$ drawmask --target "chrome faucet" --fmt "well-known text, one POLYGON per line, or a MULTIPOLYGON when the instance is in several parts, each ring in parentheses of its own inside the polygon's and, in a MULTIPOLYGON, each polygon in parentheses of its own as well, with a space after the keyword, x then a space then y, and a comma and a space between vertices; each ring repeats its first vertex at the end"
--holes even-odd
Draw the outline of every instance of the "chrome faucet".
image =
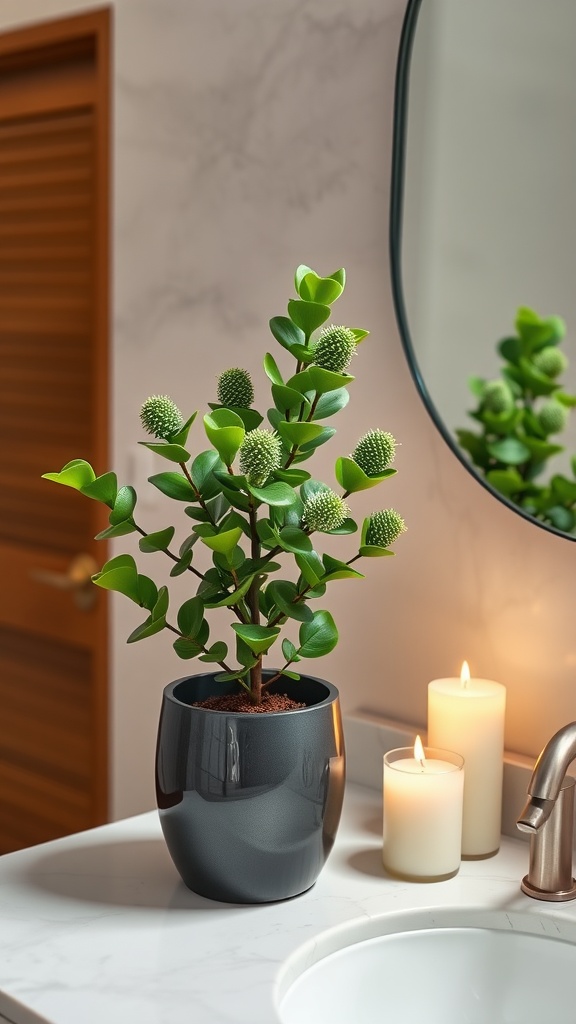
POLYGON ((548 742, 537 759, 528 789, 528 801, 517 821, 518 830, 531 834, 529 870, 521 884, 522 891, 533 898, 550 901, 563 901, 576 899, 576 881, 572 875, 572 859, 574 820, 574 794, 575 780, 567 775, 568 768, 576 756, 576 721, 559 730, 548 742))

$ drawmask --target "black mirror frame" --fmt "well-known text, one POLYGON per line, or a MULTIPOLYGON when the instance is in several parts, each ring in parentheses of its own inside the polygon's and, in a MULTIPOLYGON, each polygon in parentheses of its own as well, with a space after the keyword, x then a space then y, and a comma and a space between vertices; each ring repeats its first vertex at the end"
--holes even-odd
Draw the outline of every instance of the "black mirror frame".
POLYGON ((433 423, 454 455, 475 480, 489 493, 513 512, 539 528, 568 540, 576 541, 576 536, 561 531, 529 514, 493 488, 478 472, 459 447, 443 421, 422 377, 410 333, 405 307, 401 263, 406 140, 406 130, 408 114, 409 80, 412 51, 418 17, 423 0, 408 0, 400 40, 396 71, 393 125, 393 137, 389 227, 389 252, 393 301, 401 341, 415 386, 433 423))

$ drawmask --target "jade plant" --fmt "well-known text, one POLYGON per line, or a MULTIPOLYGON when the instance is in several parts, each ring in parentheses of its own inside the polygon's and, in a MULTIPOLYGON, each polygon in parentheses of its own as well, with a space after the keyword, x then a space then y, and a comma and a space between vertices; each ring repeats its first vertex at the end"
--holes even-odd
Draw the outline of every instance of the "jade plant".
POLYGON ((559 316, 542 318, 528 307, 518 309, 515 325, 517 333, 500 341, 496 349, 503 361, 499 377, 489 380, 473 376, 467 384, 477 400, 476 407, 468 413, 479 425, 479 432, 462 429, 456 431, 458 440, 476 466, 494 488, 530 515, 564 532, 573 532, 576 526, 576 456, 571 459, 571 476, 551 472, 548 460, 566 451, 558 437, 567 425, 571 407, 576 406, 576 397, 564 389, 561 379, 568 366, 567 357, 560 347, 565 335, 565 324, 559 316))
POLYGON ((288 301, 288 316, 276 316, 269 322, 272 336, 292 363, 287 373, 268 352, 262 362, 271 387, 272 406, 265 417, 254 408, 254 390, 250 374, 240 367, 227 368, 218 378, 215 398, 202 420, 209 447, 192 456, 188 438, 197 413, 185 420, 175 403, 166 394, 149 397, 141 407, 142 426, 151 438, 139 442, 173 466, 148 478, 151 485, 168 498, 184 505, 184 534, 175 547, 175 526, 148 533, 137 519, 137 493, 131 485, 119 487, 114 472, 97 475, 88 462, 75 458, 59 472, 43 474, 47 479, 73 488, 109 507, 109 525, 97 540, 137 534, 142 555, 161 554, 172 563, 170 577, 188 574, 196 591, 172 614, 168 587, 141 573, 132 554, 120 554, 105 563, 92 580, 99 587, 121 593, 143 608, 147 616, 128 638, 130 644, 165 630, 172 634, 174 651, 181 659, 196 659, 213 667, 218 681, 237 681, 250 707, 264 710, 269 686, 282 676, 298 680, 297 662, 326 655, 338 644, 338 629, 330 612, 318 606, 333 581, 363 578, 355 564, 361 559, 393 555, 390 546, 406 528, 402 517, 392 508, 379 509, 364 519, 353 552, 342 559, 318 549, 324 537, 346 539, 359 532, 346 499, 393 476, 396 441, 390 432, 373 428, 358 440, 351 454, 336 458, 334 473, 337 488, 314 478, 303 466, 337 431, 325 423, 346 406, 354 377, 347 371, 368 331, 336 325, 324 326, 345 286, 344 269, 324 278, 302 264, 295 274, 296 297, 288 301), (214 609, 232 617, 228 639, 212 639, 209 618, 214 609), (289 623, 298 633, 297 642, 282 633, 289 623), (278 667, 263 674, 265 657, 278 667), (195 557, 202 548, 208 555, 195 557))

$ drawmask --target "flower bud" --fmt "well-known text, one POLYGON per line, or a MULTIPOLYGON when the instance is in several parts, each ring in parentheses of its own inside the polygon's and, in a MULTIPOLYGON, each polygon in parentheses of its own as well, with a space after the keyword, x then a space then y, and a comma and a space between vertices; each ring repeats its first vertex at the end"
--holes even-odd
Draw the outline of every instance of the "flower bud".
POLYGON ((492 413, 497 414, 504 414, 512 412, 515 404, 514 397, 508 384, 504 380, 498 379, 486 382, 481 396, 483 408, 492 413))
POLYGON ((389 547, 401 534, 406 531, 406 526, 403 518, 393 509, 387 509, 375 512, 370 515, 368 528, 366 534, 366 544, 385 548, 389 547))
POLYGON ((375 476, 384 472, 394 459, 396 446, 395 439, 391 433, 377 429, 368 432, 361 437, 353 451, 351 457, 368 476, 375 476))
POLYGON ((218 378, 217 391, 218 400, 221 405, 227 407, 234 407, 249 408, 254 400, 254 391, 250 374, 242 368, 231 368, 224 371, 218 378))
POLYGON ((563 430, 566 425, 568 414, 568 410, 555 399, 549 399, 540 409, 537 414, 539 423, 542 429, 547 435, 558 433, 563 430))
POLYGON ((541 372, 553 379, 561 375, 567 368, 568 364, 568 360, 565 354, 561 350, 554 346, 548 346, 533 355, 533 362, 535 367, 541 372))
POLYGON ((356 339, 352 331, 348 327, 331 325, 322 329, 314 350, 314 363, 320 367, 341 374, 349 365, 356 350, 356 339))
POLYGON ((143 427, 149 433, 160 439, 169 440, 181 427, 183 423, 182 414, 174 402, 167 395, 155 395, 148 398, 143 404, 140 411, 140 416, 143 427))
POLYGON ((331 489, 327 488, 317 492, 305 501, 302 516, 303 522, 309 531, 329 532, 341 526, 349 515, 350 510, 346 502, 331 489))
POLYGON ((246 475, 248 482, 254 486, 259 487, 263 485, 272 471, 281 466, 282 444, 280 437, 273 431, 262 428, 256 428, 246 433, 239 450, 239 462, 241 474, 246 475))

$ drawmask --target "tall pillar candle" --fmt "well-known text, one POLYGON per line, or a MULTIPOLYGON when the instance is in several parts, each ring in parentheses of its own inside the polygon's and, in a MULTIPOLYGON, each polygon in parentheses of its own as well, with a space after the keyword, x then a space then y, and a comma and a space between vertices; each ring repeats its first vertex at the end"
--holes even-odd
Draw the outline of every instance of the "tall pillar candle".
POLYGON ((504 685, 491 680, 469 677, 468 666, 464 662, 461 678, 435 679, 428 684, 428 744, 457 750, 465 758, 465 773, 462 838, 462 856, 470 858, 487 857, 497 852, 500 844, 504 740, 504 727, 506 692, 504 685))

